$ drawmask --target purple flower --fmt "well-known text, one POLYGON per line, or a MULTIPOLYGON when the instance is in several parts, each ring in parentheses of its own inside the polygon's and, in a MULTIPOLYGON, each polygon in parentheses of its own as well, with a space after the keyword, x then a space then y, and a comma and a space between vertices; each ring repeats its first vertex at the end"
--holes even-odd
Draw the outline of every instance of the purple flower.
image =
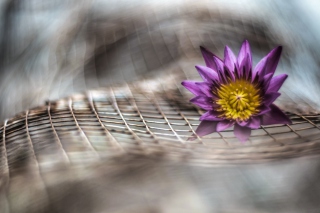
POLYGON ((224 56, 224 61, 205 48, 201 47, 201 50, 206 66, 195 66, 204 82, 186 81, 181 82, 183 86, 196 96, 189 101, 208 111, 200 117, 201 122, 196 131, 199 136, 203 136, 215 132, 220 132, 234 125, 234 134, 241 142, 245 142, 251 134, 251 129, 258 129, 260 125, 283 124, 291 124, 290 120, 273 102, 281 95, 278 91, 288 76, 284 73, 273 77, 275 71, 281 55, 282 47, 280 46, 274 49, 258 63, 252 71, 252 57, 250 47, 248 41, 244 41, 237 58, 228 46, 225 47, 224 56))

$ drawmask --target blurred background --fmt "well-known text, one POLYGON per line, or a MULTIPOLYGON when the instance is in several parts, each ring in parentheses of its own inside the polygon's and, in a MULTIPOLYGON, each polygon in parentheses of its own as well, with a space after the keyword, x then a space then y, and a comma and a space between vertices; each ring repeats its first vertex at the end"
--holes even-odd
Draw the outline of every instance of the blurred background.
MULTIPOLYGON (((315 0, 302 1, 296 0, 291 1, 217 0, 204 1, 154 0, 52 0, 48 1, 36 0, 2 0, 0 4, 0 118, 1 122, 25 110, 77 93, 92 89, 130 82, 138 82, 143 77, 155 78, 165 72, 196 73, 194 65, 203 63, 199 48, 201 44, 222 58, 224 46, 229 45, 236 54, 244 38, 250 41, 254 64, 276 46, 281 45, 285 48, 276 73, 286 73, 290 76, 281 91, 283 95, 278 99, 278 105, 287 111, 307 114, 320 112, 320 70, 320 43, 319 14, 320 2, 315 0)), ((25 176, 21 175, 13 188, 14 192, 21 195, 15 205, 12 212, 155 212, 308 212, 319 212, 320 204, 317 198, 320 194, 318 157, 309 159, 296 159, 260 165, 243 165, 236 167, 205 168, 164 161, 146 161, 140 158, 116 161, 112 166, 103 164, 94 167, 86 168, 87 173, 74 177, 72 172, 58 171, 49 175, 60 180, 52 188, 53 203, 42 200, 43 195, 36 190, 30 194, 33 185, 31 176, 29 186, 25 185, 25 176), (24 203, 31 201, 35 203, 28 209, 24 203), (110 175, 106 173, 110 170, 115 172, 110 175), (101 197, 108 198, 108 203, 101 197)), ((21 174, 28 174, 27 167, 21 174)), ((2 210, 9 212, 9 207, 2 210)))
POLYGON ((0 119, 9 118, 19 112, 42 104, 47 100, 54 100, 89 89, 109 85, 116 82, 131 81, 149 73, 156 74, 175 66, 177 70, 186 69, 194 71, 194 64, 203 64, 199 50, 200 45, 206 46, 222 58, 224 45, 230 45, 236 53, 243 40, 248 39, 251 44, 254 55, 254 64, 277 45, 284 45, 284 52, 277 73, 289 73, 290 77, 285 85, 284 91, 289 97, 281 97, 298 105, 300 110, 311 111, 317 109, 320 97, 317 93, 319 89, 319 53, 320 49, 318 21, 320 16, 317 10, 319 6, 318 1, 292 1, 288 3, 276 1, 253 1, 249 0, 233 1, 168 1, 146 0, 139 1, 87 0, 55 0, 51 1, 31 0, 2 0, 1 4, 0 65, 0 119))

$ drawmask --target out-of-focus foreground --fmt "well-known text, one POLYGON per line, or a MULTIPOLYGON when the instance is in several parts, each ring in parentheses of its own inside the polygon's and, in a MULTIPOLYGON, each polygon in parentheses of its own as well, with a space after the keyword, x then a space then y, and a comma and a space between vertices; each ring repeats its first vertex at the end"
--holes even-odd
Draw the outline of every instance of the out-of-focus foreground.
POLYGON ((10 0, 1 2, 0 85, 0 118, 4 123, 0 130, 2 135, 1 152, 0 212, 165 212, 318 212, 320 206, 317 198, 320 193, 318 178, 320 173, 318 158, 302 158, 258 164, 251 163, 318 153, 318 117, 300 117, 293 126, 281 127, 278 131, 285 131, 283 137, 296 136, 274 146, 279 138, 272 135, 272 129, 261 129, 263 136, 257 131, 250 143, 244 146, 229 143, 230 133, 214 136, 215 140, 200 141, 202 150, 212 145, 214 149, 210 158, 215 161, 206 167, 189 164, 188 158, 198 144, 185 144, 184 138, 193 132, 186 129, 176 129, 183 119, 191 130, 200 114, 184 115, 192 106, 186 104, 187 96, 163 95, 186 78, 195 79, 194 64, 203 64, 198 46, 203 45, 222 57, 224 45, 229 45, 236 51, 245 38, 250 41, 254 55, 254 64, 276 45, 284 45, 284 51, 276 74, 288 72, 289 78, 282 90, 282 94, 277 104, 288 112, 307 115, 320 112, 319 79, 320 34, 317 24, 320 19, 317 9, 320 5, 315 1, 293 1, 289 4, 277 1, 259 2, 251 0, 241 1, 144 1, 78 0, 70 1, 10 0), (152 110, 147 111, 140 101, 153 93, 152 105, 160 117, 152 117, 152 110), (303 127, 297 125, 309 125, 317 132, 312 132, 313 138, 304 139, 303 127), (145 122, 157 123, 159 118, 174 135, 177 144, 160 124, 153 126, 145 122), (188 153, 174 159, 182 150, 173 151, 172 144, 178 147, 184 145, 188 153), (45 106, 22 113, 13 120, 7 119, 25 110, 41 105, 45 106), (85 90, 85 95, 62 98, 85 90), (273 145, 263 144, 266 137, 273 140, 273 145), (244 159, 251 164, 235 165, 244 159), (180 117, 165 117, 177 113, 178 108, 180 117), (81 117, 90 113, 92 120, 81 117), (300 142, 310 142, 305 149, 300 142), (152 137, 152 143, 145 138, 146 134, 152 137), (170 148, 171 158, 164 157, 170 148), (161 105, 163 101, 172 105, 166 106, 161 105), (227 160, 234 161, 228 166, 227 160), (108 89, 92 90, 100 87, 108 89), (105 112, 110 113, 101 119, 105 112), (48 134, 47 127, 51 128, 48 134))

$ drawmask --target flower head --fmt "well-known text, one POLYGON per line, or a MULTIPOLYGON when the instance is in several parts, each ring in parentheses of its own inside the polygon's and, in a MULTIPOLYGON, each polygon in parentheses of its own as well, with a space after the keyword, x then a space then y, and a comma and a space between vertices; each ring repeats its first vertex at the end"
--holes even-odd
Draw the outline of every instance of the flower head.
POLYGON ((201 122, 196 131, 199 136, 203 136, 215 132, 222 131, 234 125, 234 135, 242 142, 246 141, 251 134, 251 129, 258 129, 260 125, 283 124, 291 124, 290 120, 273 102, 281 95, 278 91, 288 76, 284 74, 273 76, 280 58, 282 47, 280 46, 274 49, 258 63, 254 69, 252 69, 252 57, 250 47, 248 41, 244 41, 237 58, 228 46, 225 47, 224 56, 224 61, 206 49, 201 46, 201 50, 206 66, 195 66, 204 82, 183 81, 182 85, 196 96, 189 101, 208 111, 200 117, 201 122))

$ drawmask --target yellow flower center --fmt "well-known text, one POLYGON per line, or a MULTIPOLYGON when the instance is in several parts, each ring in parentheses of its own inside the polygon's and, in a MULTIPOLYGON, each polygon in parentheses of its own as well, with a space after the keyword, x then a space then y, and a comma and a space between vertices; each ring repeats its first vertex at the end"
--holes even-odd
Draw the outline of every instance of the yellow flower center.
POLYGON ((250 81, 242 80, 236 80, 235 82, 231 82, 227 84, 223 84, 217 91, 217 95, 219 99, 215 102, 220 106, 217 111, 221 112, 221 116, 227 119, 231 119, 244 121, 248 119, 253 115, 259 112, 259 107, 261 103, 262 99, 260 95, 260 90, 254 85, 250 81))

